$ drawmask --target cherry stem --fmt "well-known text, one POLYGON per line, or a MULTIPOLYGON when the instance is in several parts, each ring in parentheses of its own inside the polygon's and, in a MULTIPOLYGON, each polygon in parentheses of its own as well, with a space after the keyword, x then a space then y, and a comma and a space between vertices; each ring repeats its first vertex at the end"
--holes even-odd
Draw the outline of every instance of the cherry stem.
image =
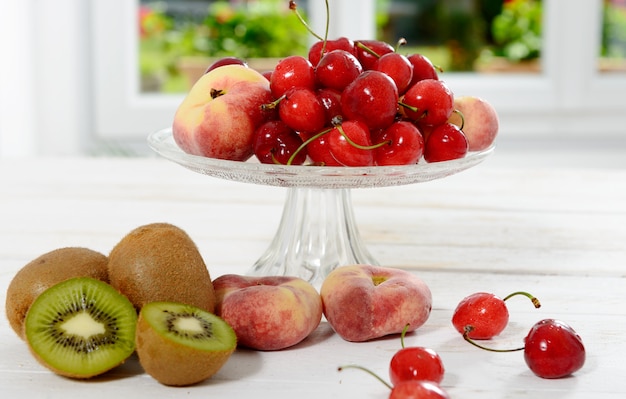
POLYGON ((391 390, 393 389, 392 385, 387 382, 384 380, 379 376, 372 371, 364 367, 357 365, 346 365, 338 367, 338 371, 341 371, 345 369, 350 368, 358 369, 364 371, 372 376, 378 380, 386 386, 391 390))
POLYGON ((401 47, 407 44, 407 40, 404 38, 400 38, 396 44, 395 52, 398 52, 400 48, 401 47))
POLYGON ((320 40, 324 40, 324 38, 323 38, 313 31, 312 29, 299 12, 297 8, 297 5, 295 1, 290 1, 289 4, 289 9, 292 10, 299 20, 308 31, 310 33, 315 37, 320 40))
POLYGON ((460 111, 458 109, 454 109, 454 111, 453 112, 457 114, 461 119, 461 123, 459 127, 460 130, 463 130, 465 122, 464 114, 460 111))
POLYGON ((409 326, 408 322, 403 329, 401 335, 401 347, 404 348, 405 348, 404 338, 408 330, 409 326))
POLYGON ((509 349, 502 349, 490 348, 479 344, 473 340, 469 337, 469 333, 474 330, 474 327, 469 325, 464 328, 463 338, 468 342, 474 346, 487 351, 502 353, 509 352, 513 352, 520 351, 525 349, 524 347, 509 349))
POLYGON ((286 94, 284 94, 275 100, 269 103, 263 104, 260 106, 262 110, 270 110, 276 108, 282 100, 286 98, 286 94))
POLYGON ((372 49, 360 42, 356 42, 355 45, 364 50, 370 54, 377 58, 381 58, 379 57, 381 56, 372 49))
POLYGON ((287 162, 287 165, 292 165, 293 161, 299 152, 301 152, 308 144, 322 136, 326 134, 332 130, 332 128, 328 128, 312 136, 302 143, 290 157, 287 162))
POLYGON ((375 144, 367 146, 364 146, 357 143, 348 137, 343 128, 340 124, 335 127, 338 129, 340 133, 346 140, 350 145, 358 149, 365 150, 373 150, 382 146, 390 144, 390 141, 385 141, 375 144))
POLYGON ((535 308, 540 308, 541 306, 539 299, 538 299, 530 293, 522 291, 516 291, 518 292, 514 292, 503 298, 503 302, 514 296, 518 296, 521 295, 526 297, 530 299, 533 304, 535 308))

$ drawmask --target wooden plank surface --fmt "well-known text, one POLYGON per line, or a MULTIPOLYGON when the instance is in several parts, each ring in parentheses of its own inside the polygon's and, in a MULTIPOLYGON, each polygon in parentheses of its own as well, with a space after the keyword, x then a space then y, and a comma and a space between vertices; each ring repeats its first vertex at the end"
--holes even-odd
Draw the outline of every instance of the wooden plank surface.
MULTIPOLYGON (((409 269, 424 279, 433 291, 434 309, 426 325, 407 338, 407 344, 429 346, 441 353, 447 372, 443 384, 452 397, 491 398, 622 398, 626 392, 623 382, 626 320, 626 169, 509 167, 489 162, 447 179, 402 187, 352 190, 353 207, 360 233, 371 253, 383 264, 409 269), (541 299, 544 306, 536 311, 523 300, 511 301, 511 325, 494 344, 504 347, 518 346, 532 324, 542 318, 557 317, 571 324, 582 336, 589 355, 585 367, 573 377, 554 381, 537 378, 525 367, 521 353, 497 354, 481 351, 466 344, 449 323, 458 300, 474 291, 490 291, 502 296, 520 289, 530 290, 541 299)), ((198 245, 214 278, 225 273, 245 273, 267 247, 279 223, 286 189, 225 181, 202 176, 159 158, 120 159, 93 158, 89 159, 13 160, 0 162, 0 299, 4 303, 6 288, 18 269, 36 256, 62 246, 85 246, 107 253, 125 233, 142 224, 163 220, 184 227, 198 245)), ((388 361, 400 344, 398 336, 358 344, 342 341, 324 321, 311 338, 291 349, 277 352, 238 351, 214 379, 198 386, 177 389, 163 387, 145 375, 134 360, 94 383, 80 383, 55 376, 37 364, 3 317, 0 323, 0 385, 10 398, 25 395, 32 398, 127 397, 250 397, 292 398, 296 389, 301 398, 386 398, 386 388, 358 371, 336 372, 337 365, 357 362, 386 376, 388 361)))

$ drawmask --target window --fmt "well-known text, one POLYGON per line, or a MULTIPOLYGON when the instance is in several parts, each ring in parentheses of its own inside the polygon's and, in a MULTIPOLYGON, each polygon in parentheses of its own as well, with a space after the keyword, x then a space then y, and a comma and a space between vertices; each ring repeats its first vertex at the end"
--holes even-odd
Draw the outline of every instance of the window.
MULTIPOLYGON (((17 126, 21 120, 32 120, 32 132, 25 133, 36 152, 48 154, 73 153, 89 147, 86 141, 136 147, 146 151, 145 138, 149 132, 171 125, 173 113, 185 94, 142 93, 137 66, 137 14, 140 1, 110 0, 41 2, 34 0, 8 0, 4 2, 19 10, 15 26, 33 26, 24 45, 7 47, 18 51, 13 60, 27 59, 44 68, 13 68, 17 81, 11 80, 13 88, 32 87, 28 94, 37 106, 32 109, 25 105, 3 114, 4 125, 17 126)), ((541 50, 537 72, 496 73, 477 73, 469 71, 447 72, 444 77, 456 95, 471 94, 485 97, 495 105, 501 118, 501 137, 585 138, 591 135, 624 139, 623 115, 626 110, 622 94, 626 89, 626 73, 624 69, 624 0, 590 0, 582 2, 567 0, 542 0, 541 50)), ((376 29, 374 9, 378 0, 331 0, 333 20, 331 36, 371 37, 376 29)), ((316 31, 323 31, 324 3, 316 1, 308 11, 316 31)), ((389 0, 394 7, 412 5, 415 1, 389 0)), ((446 0, 451 4, 479 3, 466 0, 446 0)), ((13 32, 2 30, 3 37, 10 37, 13 32)), ((6 138, 11 132, 0 132, 6 138)))

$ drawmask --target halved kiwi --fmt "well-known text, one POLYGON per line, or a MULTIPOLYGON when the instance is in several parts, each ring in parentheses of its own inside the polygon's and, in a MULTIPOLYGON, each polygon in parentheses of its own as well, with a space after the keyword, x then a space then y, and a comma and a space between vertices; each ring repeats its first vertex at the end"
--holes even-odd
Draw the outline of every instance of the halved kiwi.
POLYGON ((70 279, 52 286, 39 295, 28 310, 24 325, 26 340, 31 351, 39 362, 56 373, 67 377, 85 379, 101 374, 124 362, 134 351, 137 314, 131 302, 107 283, 92 278, 83 277, 70 279))
POLYGON ((224 320, 213 314, 194 306, 180 303, 163 301, 147 303, 140 311, 136 331, 136 349, 141 365, 147 373, 164 385, 179 386, 191 385, 210 378, 224 365, 236 348, 237 341, 235 332, 224 320))

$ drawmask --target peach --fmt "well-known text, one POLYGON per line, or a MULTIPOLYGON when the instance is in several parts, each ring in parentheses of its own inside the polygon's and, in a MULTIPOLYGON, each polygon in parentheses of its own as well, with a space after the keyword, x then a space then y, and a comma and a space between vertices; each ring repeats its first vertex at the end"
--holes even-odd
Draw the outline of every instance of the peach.
POLYGON ((172 127, 174 140, 183 151, 195 155, 229 160, 244 161, 253 156, 253 139, 256 128, 276 113, 272 110, 264 111, 261 106, 273 101, 268 81, 262 74, 243 65, 232 64, 213 69, 202 76, 193 86, 175 113, 172 127))
POLYGON ((311 284, 300 278, 288 276, 274 276, 258 277, 227 274, 214 279, 214 284, 217 300, 215 313, 233 327, 240 345, 259 350, 279 350, 295 345, 303 340, 320 325, 322 314, 322 303, 318 292, 311 284))
POLYGON ((348 341, 361 342, 396 333, 401 333, 408 324, 407 331, 412 331, 423 325, 430 315, 432 304, 432 297, 430 289, 421 279, 409 272, 401 269, 361 264, 344 266, 335 269, 325 279, 320 290, 323 306, 323 313, 335 332, 348 341))
POLYGON ((459 126, 463 125, 462 129, 466 136, 469 144, 469 151, 480 151, 486 149, 494 142, 499 130, 499 119, 496 111, 492 104, 482 98, 473 96, 460 96, 455 98, 454 103, 455 109, 463 115, 463 122, 460 116, 455 111, 448 121, 459 126))

